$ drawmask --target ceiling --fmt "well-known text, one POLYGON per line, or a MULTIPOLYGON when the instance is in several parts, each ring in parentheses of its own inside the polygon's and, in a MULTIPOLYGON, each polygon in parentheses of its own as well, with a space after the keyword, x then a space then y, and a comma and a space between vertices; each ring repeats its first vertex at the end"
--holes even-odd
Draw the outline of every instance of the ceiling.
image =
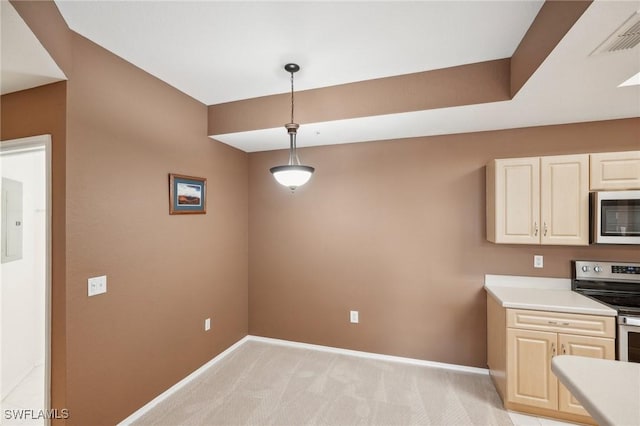
POLYGON ((0 93, 4 94, 36 87, 65 79, 65 76, 29 28, 8 1, 2 0, 0 7, 1 60, 0 93))
MULTIPOLYGON (((209 105, 288 92, 289 76, 281 67, 288 62, 297 62, 302 68, 295 80, 295 91, 424 71, 508 57, 512 55, 542 5, 543 1, 423 1, 403 2, 381 1, 301 2, 239 1, 55 1, 70 28, 203 103, 209 105)), ((306 124, 299 129, 298 146, 307 146, 369 141, 631 117, 640 117, 640 86, 616 87, 640 71, 640 47, 614 53, 589 55, 640 7, 640 1, 602 1, 594 2, 514 98, 509 101, 306 124)), ((278 128, 211 136, 216 139, 248 152, 286 148, 286 131, 278 128)), ((3 12, 3 81, 5 76, 5 17, 3 12)), ((288 120, 288 111, 282 111, 283 122, 288 120)))

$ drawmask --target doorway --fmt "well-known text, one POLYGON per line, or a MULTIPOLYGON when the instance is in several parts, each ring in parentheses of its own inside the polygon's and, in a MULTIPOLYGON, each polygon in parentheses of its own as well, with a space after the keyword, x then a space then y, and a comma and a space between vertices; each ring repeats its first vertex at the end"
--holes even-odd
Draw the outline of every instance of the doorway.
POLYGON ((1 423, 13 424, 48 425, 47 413, 50 406, 50 344, 51 216, 51 135, 39 136, 0 142, 0 165, 2 201, 0 219, 1 248, 0 273, 0 400, 2 419, 1 423))

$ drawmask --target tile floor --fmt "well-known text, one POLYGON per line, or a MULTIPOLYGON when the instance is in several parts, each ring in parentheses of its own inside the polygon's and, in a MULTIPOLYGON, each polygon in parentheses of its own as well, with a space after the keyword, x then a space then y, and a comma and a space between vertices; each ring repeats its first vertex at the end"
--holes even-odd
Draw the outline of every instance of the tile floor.
POLYGON ((1 402, 2 409, 0 413, 0 425, 5 426, 43 426, 45 423, 43 419, 23 418, 24 419, 7 418, 14 410, 18 411, 23 410, 34 410, 36 413, 44 408, 44 365, 38 365, 32 370, 1 402), (6 410, 10 410, 8 414, 6 410))

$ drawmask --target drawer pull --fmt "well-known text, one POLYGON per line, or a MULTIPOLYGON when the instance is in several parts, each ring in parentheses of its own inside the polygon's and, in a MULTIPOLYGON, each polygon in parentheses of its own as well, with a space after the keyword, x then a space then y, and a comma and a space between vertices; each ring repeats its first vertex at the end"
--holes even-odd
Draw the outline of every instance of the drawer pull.
POLYGON ((568 326, 571 324, 568 322, 562 322, 560 323, 557 321, 548 320, 547 323, 551 325, 557 325, 568 326))
POLYGON ((561 347, 561 351, 564 356, 567 353, 566 348, 564 344, 562 344, 561 347))

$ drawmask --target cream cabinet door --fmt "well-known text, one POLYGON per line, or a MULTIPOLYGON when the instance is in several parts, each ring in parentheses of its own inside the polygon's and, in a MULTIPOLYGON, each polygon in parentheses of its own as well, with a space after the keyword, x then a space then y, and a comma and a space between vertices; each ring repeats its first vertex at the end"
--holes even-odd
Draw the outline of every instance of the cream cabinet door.
POLYGON ((507 398, 509 402, 518 403, 536 407, 557 410, 558 406, 558 382, 556 376, 551 372, 550 363, 557 349, 557 333, 508 328, 507 333, 507 398))
POLYGON ((540 244, 540 189, 539 184, 540 174, 539 157, 534 158, 502 159, 495 160, 487 166, 487 240, 498 243, 527 244, 540 244))
POLYGON ((589 213, 588 209, 589 185, 589 154, 580 155, 572 155, 541 157, 541 170, 540 174, 541 184, 541 244, 567 245, 589 245, 589 213))
MULTIPOLYGON (((558 334, 558 341, 560 349, 560 354, 606 359, 615 359, 615 339, 562 334, 558 334)), ((582 415, 590 415, 573 396, 566 387, 559 383, 559 395, 558 406, 559 410, 564 412, 582 415)))
POLYGON ((590 188, 592 191, 601 190, 631 190, 640 189, 640 151, 630 151, 628 152, 600 153, 590 155, 590 188))

